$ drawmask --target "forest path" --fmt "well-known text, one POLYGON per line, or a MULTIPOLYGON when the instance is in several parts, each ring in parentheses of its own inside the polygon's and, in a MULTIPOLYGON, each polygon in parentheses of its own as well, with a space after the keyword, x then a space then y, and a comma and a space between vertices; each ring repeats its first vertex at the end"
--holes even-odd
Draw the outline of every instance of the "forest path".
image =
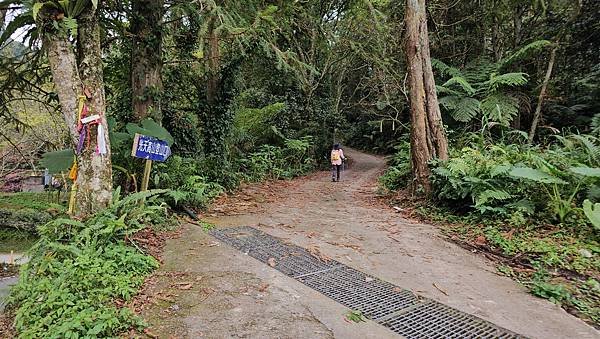
MULTIPOLYGON (((220 199, 203 219, 220 227, 251 226, 304 248, 310 248, 349 266, 508 329, 532 338, 599 338, 600 333, 557 306, 528 294, 525 288, 508 278, 499 275, 491 262, 444 239, 436 227, 407 220, 376 201, 377 178, 385 167, 383 158, 348 149, 346 153, 353 161, 352 168, 345 171, 341 182, 332 182, 327 171, 290 181, 280 181, 244 187, 234 195, 220 199)), ((169 241, 165 250, 164 264, 144 293, 159 300, 142 312, 151 325, 151 331, 161 337, 212 338, 246 337, 255 338, 391 338, 396 334, 370 321, 357 324, 344 321, 345 307, 239 251, 217 241, 195 224, 184 225, 182 237, 169 241)))

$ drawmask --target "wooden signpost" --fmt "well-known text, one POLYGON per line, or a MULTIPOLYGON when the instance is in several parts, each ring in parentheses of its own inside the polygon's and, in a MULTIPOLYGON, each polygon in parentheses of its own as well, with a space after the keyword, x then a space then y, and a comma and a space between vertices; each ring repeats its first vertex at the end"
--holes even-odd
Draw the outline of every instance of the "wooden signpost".
POLYGON ((142 183, 141 184, 141 191, 146 191, 148 188, 152 163, 154 161, 165 162, 172 152, 167 142, 153 137, 139 134, 135 134, 131 155, 134 157, 144 159, 146 160, 142 183))

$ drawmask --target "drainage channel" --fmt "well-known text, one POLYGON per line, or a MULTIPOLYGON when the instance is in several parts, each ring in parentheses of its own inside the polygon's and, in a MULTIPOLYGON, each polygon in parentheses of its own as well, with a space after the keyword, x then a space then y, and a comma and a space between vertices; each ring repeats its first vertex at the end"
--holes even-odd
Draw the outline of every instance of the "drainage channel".
POLYGON ((526 338, 520 335, 505 329, 472 315, 457 310, 433 300, 421 297, 397 286, 349 267, 334 260, 325 261, 312 255, 305 249, 285 242, 252 227, 244 226, 211 230, 211 235, 223 242, 299 281, 309 287, 353 310, 359 311, 368 318, 409 339, 426 338, 526 338))

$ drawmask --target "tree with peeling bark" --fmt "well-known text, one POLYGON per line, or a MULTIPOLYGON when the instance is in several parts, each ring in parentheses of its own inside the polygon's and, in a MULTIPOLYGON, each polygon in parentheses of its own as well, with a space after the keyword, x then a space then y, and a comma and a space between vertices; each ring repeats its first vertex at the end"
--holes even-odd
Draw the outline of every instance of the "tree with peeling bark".
POLYGON ((112 196, 112 174, 110 144, 108 133, 100 42, 100 29, 96 12, 98 2, 89 0, 78 0, 60 3, 38 2, 34 4, 33 15, 42 37, 43 46, 47 53, 55 90, 57 94, 64 119, 70 133, 73 146, 76 151, 75 169, 73 177, 76 190, 74 216, 84 217, 104 208, 110 203, 112 196), (83 123, 85 117, 92 119, 87 123, 83 123), (77 44, 75 48, 71 38, 75 38, 77 44))
POLYGON ((429 47, 429 41, 427 25, 425 0, 407 0, 405 12, 405 52, 407 61, 408 75, 411 130, 410 134, 411 146, 411 158, 414 181, 413 190, 422 191, 426 194, 430 194, 431 188, 429 179, 430 171, 428 162, 434 158, 448 160, 448 143, 441 117, 432 69, 429 47))

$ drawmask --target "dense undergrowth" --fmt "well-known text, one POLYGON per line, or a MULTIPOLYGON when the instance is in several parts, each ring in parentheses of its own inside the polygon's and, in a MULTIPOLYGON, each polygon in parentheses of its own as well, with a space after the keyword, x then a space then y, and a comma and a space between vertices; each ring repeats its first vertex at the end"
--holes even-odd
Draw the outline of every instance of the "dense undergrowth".
MULTIPOLYGON (((53 209, 57 211, 47 217, 31 220, 31 226, 22 235, 38 234, 39 239, 29 252, 31 261, 22 267, 18 284, 11 293, 10 301, 15 317, 15 329, 21 338, 46 337, 106 337, 115 336, 133 327, 142 327, 143 323, 127 307, 117 307, 115 300, 129 301, 148 275, 159 266, 156 260, 139 249, 131 239, 131 235, 147 227, 158 227, 170 223, 167 207, 181 205, 203 208, 224 191, 233 189, 243 182, 253 182, 274 179, 287 179, 307 173, 316 167, 312 138, 307 136, 297 139, 282 138, 280 145, 262 145, 227 159, 171 157, 167 162, 154 165, 150 186, 163 189, 126 195, 121 201, 120 190, 115 191, 113 205, 83 222, 59 217, 65 212, 62 205, 46 203, 42 195, 3 195, 7 205, 27 206, 37 213, 46 213, 53 209), (147 198, 151 199, 143 205, 139 201, 147 198)), ((122 174, 128 171, 122 166, 122 174)))
POLYGON ((267 180, 288 179, 305 174, 316 168, 317 164, 314 155, 314 145, 310 136, 306 136, 299 139, 285 139, 281 145, 272 145, 264 144, 247 153, 241 153, 226 160, 210 158, 198 159, 173 156, 166 162, 155 167, 153 178, 153 185, 158 188, 165 188, 170 190, 166 194, 171 203, 203 208, 213 199, 224 191, 234 189, 244 182, 257 182, 267 180))
POLYGON ((15 315, 15 327, 20 338, 52 337, 61 338, 92 337, 112 337, 132 327, 143 326, 142 322, 127 307, 117 307, 115 300, 130 300, 144 281, 145 277, 159 266, 156 259, 142 252, 131 239, 131 235, 144 228, 163 226, 171 222, 166 206, 159 202, 157 194, 166 193, 163 189, 129 195, 121 200, 116 190, 113 205, 83 222, 71 219, 56 219, 38 228, 39 240, 29 251, 31 258, 29 262, 22 266, 18 283, 11 292, 9 303, 15 315))
MULTIPOLYGON (((436 162, 432 164, 433 199, 436 207, 421 203, 417 210, 425 218, 442 223, 451 238, 495 254, 500 261, 499 271, 518 280, 534 294, 560 304, 568 310, 595 324, 600 324, 600 230, 593 219, 593 209, 585 211, 584 204, 590 205, 599 201, 600 165, 600 140, 592 135, 570 135, 558 137, 545 146, 532 146, 495 140, 493 144, 477 134, 467 134, 456 139, 447 162, 436 162)), ((380 179, 381 185, 391 191, 404 190, 410 177, 410 156, 408 142, 403 142, 396 147, 397 152, 390 160, 390 167, 380 179)))

